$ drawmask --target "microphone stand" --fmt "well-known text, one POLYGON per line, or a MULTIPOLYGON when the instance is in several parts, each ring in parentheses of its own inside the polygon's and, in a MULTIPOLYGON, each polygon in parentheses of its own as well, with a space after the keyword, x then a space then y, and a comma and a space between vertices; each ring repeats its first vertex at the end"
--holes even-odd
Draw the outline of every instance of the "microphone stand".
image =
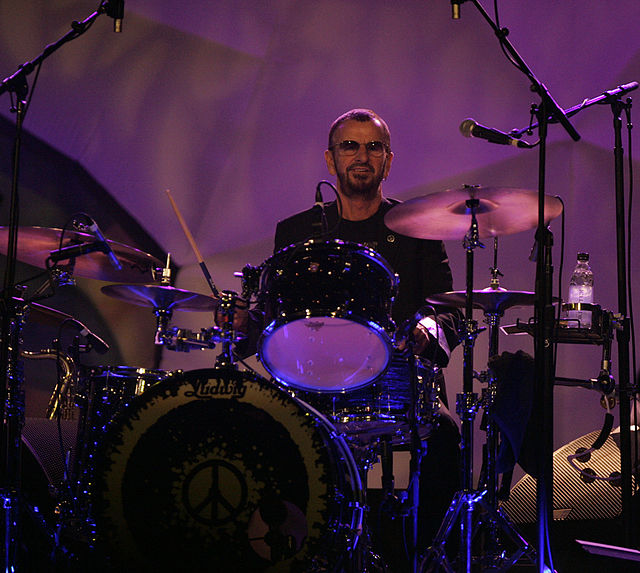
POLYGON ((536 323, 535 352, 536 398, 539 414, 537 422, 540 437, 537 454, 540 474, 537 483, 538 546, 537 565, 539 573, 545 573, 545 556, 550 555, 550 543, 549 526, 552 522, 553 476, 553 390, 554 370, 552 338, 555 320, 552 302, 552 289, 553 269, 551 252, 554 238, 545 223, 544 210, 546 163, 546 143, 549 118, 561 123, 572 139, 577 142, 581 137, 570 123, 566 115, 553 98, 547 89, 537 78, 508 40, 508 30, 498 27, 477 0, 471 0, 485 20, 489 23, 504 49, 516 65, 531 80, 532 88, 541 98, 541 102, 536 111, 538 117, 540 142, 539 148, 538 223, 536 234, 540 252, 537 258, 535 291, 536 295, 535 313, 536 323))
MULTIPOLYGON (((631 381, 630 370, 630 326, 627 311, 628 294, 627 290, 625 216, 622 128, 621 113, 626 109, 630 114, 631 100, 623 104, 620 98, 625 94, 638 88, 638 82, 632 82, 617 87, 591 99, 587 100, 569 110, 572 115, 595 104, 609 104, 612 108, 614 132, 614 155, 616 222, 617 284, 619 316, 617 332, 618 360, 620 430, 622 525, 623 542, 627 547, 636 546, 639 541, 632 538, 636 519, 632 508, 633 486, 631 455, 631 399, 637 390, 631 381)), ((605 356, 608 362, 610 355, 605 341, 605 356)), ((529 127, 511 134, 525 133, 529 127)), ((539 116, 545 117, 544 112, 540 111, 539 116)), ((547 122, 541 121, 540 125, 546 126, 547 122)))
POLYGON ((24 393, 19 350, 23 318, 20 308, 19 288, 15 283, 19 219, 19 199, 18 186, 23 124, 27 108, 28 83, 26 77, 49 56, 66 43, 83 34, 101 13, 113 13, 112 1, 105 0, 97 11, 81 22, 73 22, 71 30, 54 44, 48 45, 40 55, 30 62, 23 63, 13 74, 0 81, 0 95, 9 92, 16 95, 16 105, 10 110, 17 115, 13 151, 7 258, 1 302, 3 307, 0 336, 0 368, 4 374, 0 392, 0 400, 2 411, 2 438, 0 442, 0 504, 2 508, 2 549, 0 566, 2 570, 16 573, 23 570, 20 560, 21 534, 21 435, 24 422, 24 393))
MULTIPOLYGON (((538 572, 545 573, 545 555, 551 556, 550 547, 549 526, 552 522, 553 484, 553 391, 555 368, 553 360, 554 327, 555 321, 552 300, 552 284, 553 270, 551 254, 553 237, 544 220, 544 207, 546 164, 546 144, 548 124, 559 122, 575 142, 581 138, 567 118, 594 103, 611 103, 613 112, 616 143, 615 151, 617 252, 618 272, 618 301, 621 315, 624 322, 623 327, 618 333, 620 373, 621 460, 623 525, 627 541, 631 539, 631 497, 632 487, 630 457, 624 454, 630 452, 630 431, 629 336, 628 331, 625 253, 623 176, 620 114, 623 106, 620 102, 621 95, 638 87, 638 82, 626 84, 583 103, 565 112, 560 108, 544 85, 537 78, 508 40, 508 30, 497 26, 477 0, 470 0, 493 29, 501 44, 517 66, 531 81, 533 91, 541 97, 541 104, 535 108, 540 138, 539 165, 538 225, 535 237, 541 249, 536 261, 535 350, 536 397, 539 414, 537 422, 540 437, 537 455, 540 476, 537 483, 538 552, 538 572)), ((520 132, 511 133, 516 137, 534 126, 530 126, 520 132)))
POLYGON ((621 113, 625 107, 630 115, 631 99, 622 104, 619 93, 608 98, 612 110, 615 142, 614 150, 615 172, 617 268, 618 307, 623 326, 617 333, 619 368, 618 366, 621 455, 622 501, 622 519, 624 542, 625 546, 638 546, 638 540, 632 538, 636 519, 633 514, 632 499, 633 491, 631 453, 631 407, 630 403, 635 391, 630 380, 629 350, 630 338, 630 325, 627 310, 628 295, 627 291, 624 181, 621 113))

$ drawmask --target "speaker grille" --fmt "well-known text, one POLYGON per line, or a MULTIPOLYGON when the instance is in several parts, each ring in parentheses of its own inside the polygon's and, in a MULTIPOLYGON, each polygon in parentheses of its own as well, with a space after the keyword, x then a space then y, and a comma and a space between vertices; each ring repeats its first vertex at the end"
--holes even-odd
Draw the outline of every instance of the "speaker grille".
MULTIPOLYGON (((581 448, 590 449, 600 432, 594 431, 571 442, 555 451, 553 455, 553 516, 555 520, 609 519, 619 516, 622 508, 620 480, 612 481, 596 480, 587 484, 578 470, 572 467, 567 458, 581 448)), ((536 480, 527 474, 511 490, 510 499, 502 504, 502 508, 515 523, 532 523, 537 520, 536 497, 536 480)), ((593 470, 597 476, 608 477, 614 472, 620 472, 620 451, 613 439, 609 437, 601 448, 592 452, 589 460, 583 463, 575 459, 574 464, 582 470, 593 470)), ((633 486, 635 492, 635 478, 633 486)))
MULTIPOLYGON (((60 440, 57 421, 44 418, 30 418, 25 418, 25 424, 22 431, 22 442, 31 452, 43 470, 50 484, 56 486, 64 481, 64 459, 65 453, 61 452, 60 440)), ((69 465, 73 465, 73 451, 75 447, 78 422, 74 421, 60 420, 62 442, 65 452, 71 451, 69 465)))

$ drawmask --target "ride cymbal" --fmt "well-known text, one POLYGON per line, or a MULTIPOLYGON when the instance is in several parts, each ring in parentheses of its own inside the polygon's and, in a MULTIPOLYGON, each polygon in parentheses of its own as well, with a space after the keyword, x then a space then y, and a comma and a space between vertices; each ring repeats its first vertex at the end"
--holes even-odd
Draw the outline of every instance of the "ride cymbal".
MULTIPOLYGON (((385 216, 385 223, 391 230, 414 238, 448 240, 463 239, 470 229, 471 223, 471 211, 467 204, 468 199, 477 199, 476 216, 480 238, 507 235, 535 228, 538 222, 538 192, 514 188, 495 188, 475 186, 464 186, 411 199, 392 207, 385 216)), ((547 224, 562 212, 562 204, 559 198, 545 195, 544 219, 547 224)))

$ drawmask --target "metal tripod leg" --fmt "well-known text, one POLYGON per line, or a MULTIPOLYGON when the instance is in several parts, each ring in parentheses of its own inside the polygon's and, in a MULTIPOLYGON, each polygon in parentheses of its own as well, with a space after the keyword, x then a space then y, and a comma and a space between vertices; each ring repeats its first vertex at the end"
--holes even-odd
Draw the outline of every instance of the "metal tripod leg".
MULTIPOLYGON (((464 542, 465 548, 470 548, 473 541, 472 531, 478 531, 480 527, 474 527, 472 522, 474 513, 482 516, 480 522, 485 521, 489 522, 506 534, 516 547, 512 554, 508 557, 502 556, 501 563, 493 563, 490 570, 496 573, 501 573, 509 570, 522 556, 526 556, 532 563, 536 563, 537 555, 536 550, 518 533, 508 518, 499 510, 493 510, 484 498, 486 492, 469 491, 471 492, 457 492, 434 539, 433 545, 429 549, 421 565, 420 573, 433 573, 443 571, 447 573, 454 573, 461 570, 456 568, 457 563, 452 563, 446 553, 446 543, 456 523, 460 520, 466 520, 464 531, 467 538, 464 542)), ((468 554, 462 564, 467 571, 471 570, 472 560, 468 554)))
MULTIPOLYGON (((472 387, 473 369, 473 344, 478 330, 471 316, 473 297, 472 283, 473 267, 474 223, 466 240, 467 258, 466 316, 464 338, 465 362, 464 366, 463 393, 458 395, 457 412, 461 420, 462 432, 463 490, 455 495, 432 545, 422 562, 421 573, 437 571, 470 573, 473 559, 473 544, 475 535, 486 530, 490 543, 489 551, 476 558, 477 562, 495 572, 506 571, 524 555, 535 564, 537 557, 535 549, 518 533, 513 525, 498 507, 497 492, 497 451, 498 429, 493 417, 493 406, 495 402, 496 382, 492 374, 488 373, 488 387, 482 400, 487 416, 487 433, 485 478, 482 491, 473 491, 472 447, 473 443, 473 423, 479 404, 472 387), (461 533, 458 568, 455 570, 446 553, 446 543, 456 521, 460 521, 461 533), (500 537, 500 533, 516 546, 509 557, 500 537)), ((489 359, 498 353, 498 325, 502 310, 496 296, 496 307, 489 309, 484 307, 486 320, 490 328, 489 359)), ((495 240, 493 277, 490 288, 496 292, 500 291, 499 287, 497 263, 497 240, 495 240)), ((473 205, 468 202, 467 206, 471 208, 473 217, 473 205)))

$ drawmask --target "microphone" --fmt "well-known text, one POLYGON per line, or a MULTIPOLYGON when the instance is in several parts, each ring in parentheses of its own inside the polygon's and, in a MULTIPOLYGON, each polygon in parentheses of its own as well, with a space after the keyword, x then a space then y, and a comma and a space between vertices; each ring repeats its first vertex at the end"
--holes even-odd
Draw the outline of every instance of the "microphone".
POLYGON ((98 336, 89 330, 83 323, 76 319, 72 317, 71 322, 78 328, 80 335, 84 336, 95 350, 97 353, 102 354, 106 353, 110 348, 108 344, 98 336))
POLYGON ((473 118, 466 118, 460 125, 459 129, 463 136, 484 139, 492 143, 503 145, 510 145, 522 148, 532 148, 532 145, 524 141, 515 138, 506 133, 478 124, 473 118))
POLYGON ((124 0, 108 0, 106 11, 107 15, 114 19, 114 32, 118 33, 122 33, 122 21, 124 17, 124 0))
POLYGON ((452 19, 456 20, 460 19, 460 4, 465 0, 451 0, 452 15, 452 19))
POLYGON ((122 266, 117 258, 114 253, 105 237, 102 233, 97 224, 93 219, 89 217, 91 224, 86 227, 97 239, 100 242, 104 245, 103 251, 108 257, 112 264, 117 270, 121 270, 122 266))
POLYGON ((320 188, 322 184, 322 182, 320 182, 317 186, 316 190, 315 199, 315 204, 314 206, 321 208, 319 209, 324 209, 324 204, 322 194, 320 190, 320 188))

